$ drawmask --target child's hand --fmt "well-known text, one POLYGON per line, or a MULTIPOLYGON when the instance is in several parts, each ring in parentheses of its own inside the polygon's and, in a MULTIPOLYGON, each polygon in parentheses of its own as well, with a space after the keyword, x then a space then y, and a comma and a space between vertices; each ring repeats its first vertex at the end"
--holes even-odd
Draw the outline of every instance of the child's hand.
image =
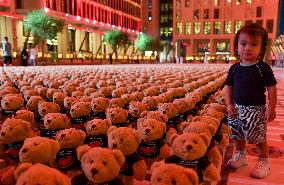
POLYGON ((229 116, 233 118, 237 118, 237 112, 233 104, 229 104, 227 107, 227 109, 229 116))
POLYGON ((276 117, 276 113, 275 109, 272 109, 268 107, 266 113, 266 121, 268 122, 273 121, 276 117))

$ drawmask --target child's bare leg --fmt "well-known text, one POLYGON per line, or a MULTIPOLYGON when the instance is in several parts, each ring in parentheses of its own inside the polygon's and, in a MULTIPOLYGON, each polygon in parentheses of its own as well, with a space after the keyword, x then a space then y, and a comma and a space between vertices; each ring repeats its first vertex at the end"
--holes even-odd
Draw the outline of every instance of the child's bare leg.
POLYGON ((237 151, 244 152, 246 148, 246 141, 243 139, 239 140, 236 140, 235 143, 237 151))
POLYGON ((269 154, 268 150, 267 141, 265 141, 265 142, 257 144, 257 146, 260 150, 259 157, 262 158, 268 158, 268 152, 269 154))

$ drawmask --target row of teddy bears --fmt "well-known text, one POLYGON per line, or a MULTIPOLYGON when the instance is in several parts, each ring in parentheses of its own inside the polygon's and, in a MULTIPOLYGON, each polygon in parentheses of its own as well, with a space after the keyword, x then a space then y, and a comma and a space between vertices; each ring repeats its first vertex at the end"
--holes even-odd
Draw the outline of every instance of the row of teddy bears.
MULTIPOLYGON (((160 104, 151 108, 142 109, 141 102, 129 102, 128 111, 133 110, 130 118, 119 112, 115 113, 116 120, 108 112, 106 108, 100 112, 95 112, 99 109, 92 109, 95 119, 85 120, 81 116, 85 109, 77 103, 77 109, 73 107, 76 103, 70 106, 71 120, 75 121, 75 126, 66 115, 59 113, 58 108, 53 113, 50 102, 45 102, 43 107, 39 102, 35 103, 38 107, 38 115, 42 118, 34 122, 33 112, 29 110, 22 110, 8 109, 18 103, 17 98, 21 99, 20 95, 7 95, 2 98, 1 105, 7 117, 10 111, 15 111, 12 118, 4 119, 0 137, 3 143, 9 148, 8 153, 15 155, 16 145, 20 146, 19 158, 21 163, 14 173, 17 178, 17 184, 28 184, 35 181, 53 184, 70 184, 72 179, 72 184, 119 184, 118 172, 123 175, 122 180, 124 184, 133 184, 133 179, 140 180, 145 179, 147 168, 152 167, 153 171, 151 177, 152 184, 165 181, 169 184, 200 184, 204 177, 214 181, 220 180, 220 175, 217 169, 222 161, 222 157, 216 144, 226 145, 227 141, 225 136, 226 128, 223 123, 225 118, 226 108, 222 103, 222 98, 219 92, 210 97, 210 101, 220 102, 205 105, 202 110, 197 112, 197 116, 193 116, 193 111, 204 96, 214 92, 224 81, 224 76, 220 79, 199 86, 187 96, 176 97, 167 102, 163 111, 160 104), (43 163, 64 171, 81 167, 84 173, 75 175, 70 179, 54 168, 47 167, 43 163), (46 137, 31 137, 35 132, 31 131, 37 126, 40 131, 41 135, 46 137), (153 164, 158 158, 167 160, 153 164), (84 126, 78 127, 76 120, 80 122, 84 126), (177 117, 185 118, 185 122, 180 121, 177 117), (121 116, 127 119, 121 122, 121 116), (80 115, 72 117, 72 113, 80 115), (125 126, 124 122, 131 122, 125 126), (175 129, 170 128, 173 124, 175 129), (38 127, 41 123, 43 127, 38 127), (85 141, 87 145, 82 145, 85 141), (171 173, 175 171, 181 173, 171 173), (175 165, 170 163, 180 164, 175 165)), ((2 88, 7 90, 9 78, 1 77, 2 88)), ((20 90, 24 87, 13 81, 20 90)), ((26 108, 33 96, 26 100, 26 108)), ((120 107, 113 110, 126 110, 120 107)), ((96 97, 101 99, 106 97, 96 97)))

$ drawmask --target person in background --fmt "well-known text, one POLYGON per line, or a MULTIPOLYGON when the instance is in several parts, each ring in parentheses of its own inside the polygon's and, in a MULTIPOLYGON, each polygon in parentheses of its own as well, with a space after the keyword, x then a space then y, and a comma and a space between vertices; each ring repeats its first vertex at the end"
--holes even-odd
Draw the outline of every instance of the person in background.
POLYGON ((30 59, 30 65, 35 66, 36 64, 36 58, 38 51, 35 44, 34 44, 30 50, 30 56, 29 61, 30 59))
POLYGON ((4 37, 3 42, 2 40, 3 46, 3 53, 4 59, 3 63, 4 61, 4 66, 7 66, 8 63, 11 67, 12 63, 12 47, 10 43, 8 41, 8 37, 4 37))
POLYGON ((112 64, 113 60, 112 59, 112 54, 109 54, 109 64, 112 64))
POLYGON ((226 102, 228 114, 228 123, 232 131, 231 138, 235 140, 236 154, 228 161, 227 166, 236 169, 248 165, 246 149, 246 143, 255 144, 259 150, 258 158, 254 168, 251 172, 250 176, 261 179, 267 177, 270 173, 270 164, 268 159, 269 149, 267 145, 267 123, 274 120, 276 116, 277 89, 276 86, 277 82, 275 78, 272 70, 268 64, 263 61, 265 56, 268 39, 268 34, 265 29, 255 24, 251 24, 245 26, 238 31, 235 37, 234 44, 235 57, 239 60, 236 64, 232 65, 228 73, 225 89, 226 95, 226 102), (268 93, 268 107, 266 107, 266 90, 268 93))
POLYGON ((27 63, 29 55, 25 46, 22 50, 21 54, 21 58, 22 66, 27 66, 27 63))

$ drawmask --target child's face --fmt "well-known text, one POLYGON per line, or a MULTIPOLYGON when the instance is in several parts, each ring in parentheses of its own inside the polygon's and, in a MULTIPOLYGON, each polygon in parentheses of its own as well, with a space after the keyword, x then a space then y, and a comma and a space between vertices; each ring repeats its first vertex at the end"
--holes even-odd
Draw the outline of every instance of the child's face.
POLYGON ((262 47, 262 41, 261 37, 251 37, 249 34, 245 33, 240 33, 238 41, 238 54, 243 62, 253 62, 257 61, 262 47))

